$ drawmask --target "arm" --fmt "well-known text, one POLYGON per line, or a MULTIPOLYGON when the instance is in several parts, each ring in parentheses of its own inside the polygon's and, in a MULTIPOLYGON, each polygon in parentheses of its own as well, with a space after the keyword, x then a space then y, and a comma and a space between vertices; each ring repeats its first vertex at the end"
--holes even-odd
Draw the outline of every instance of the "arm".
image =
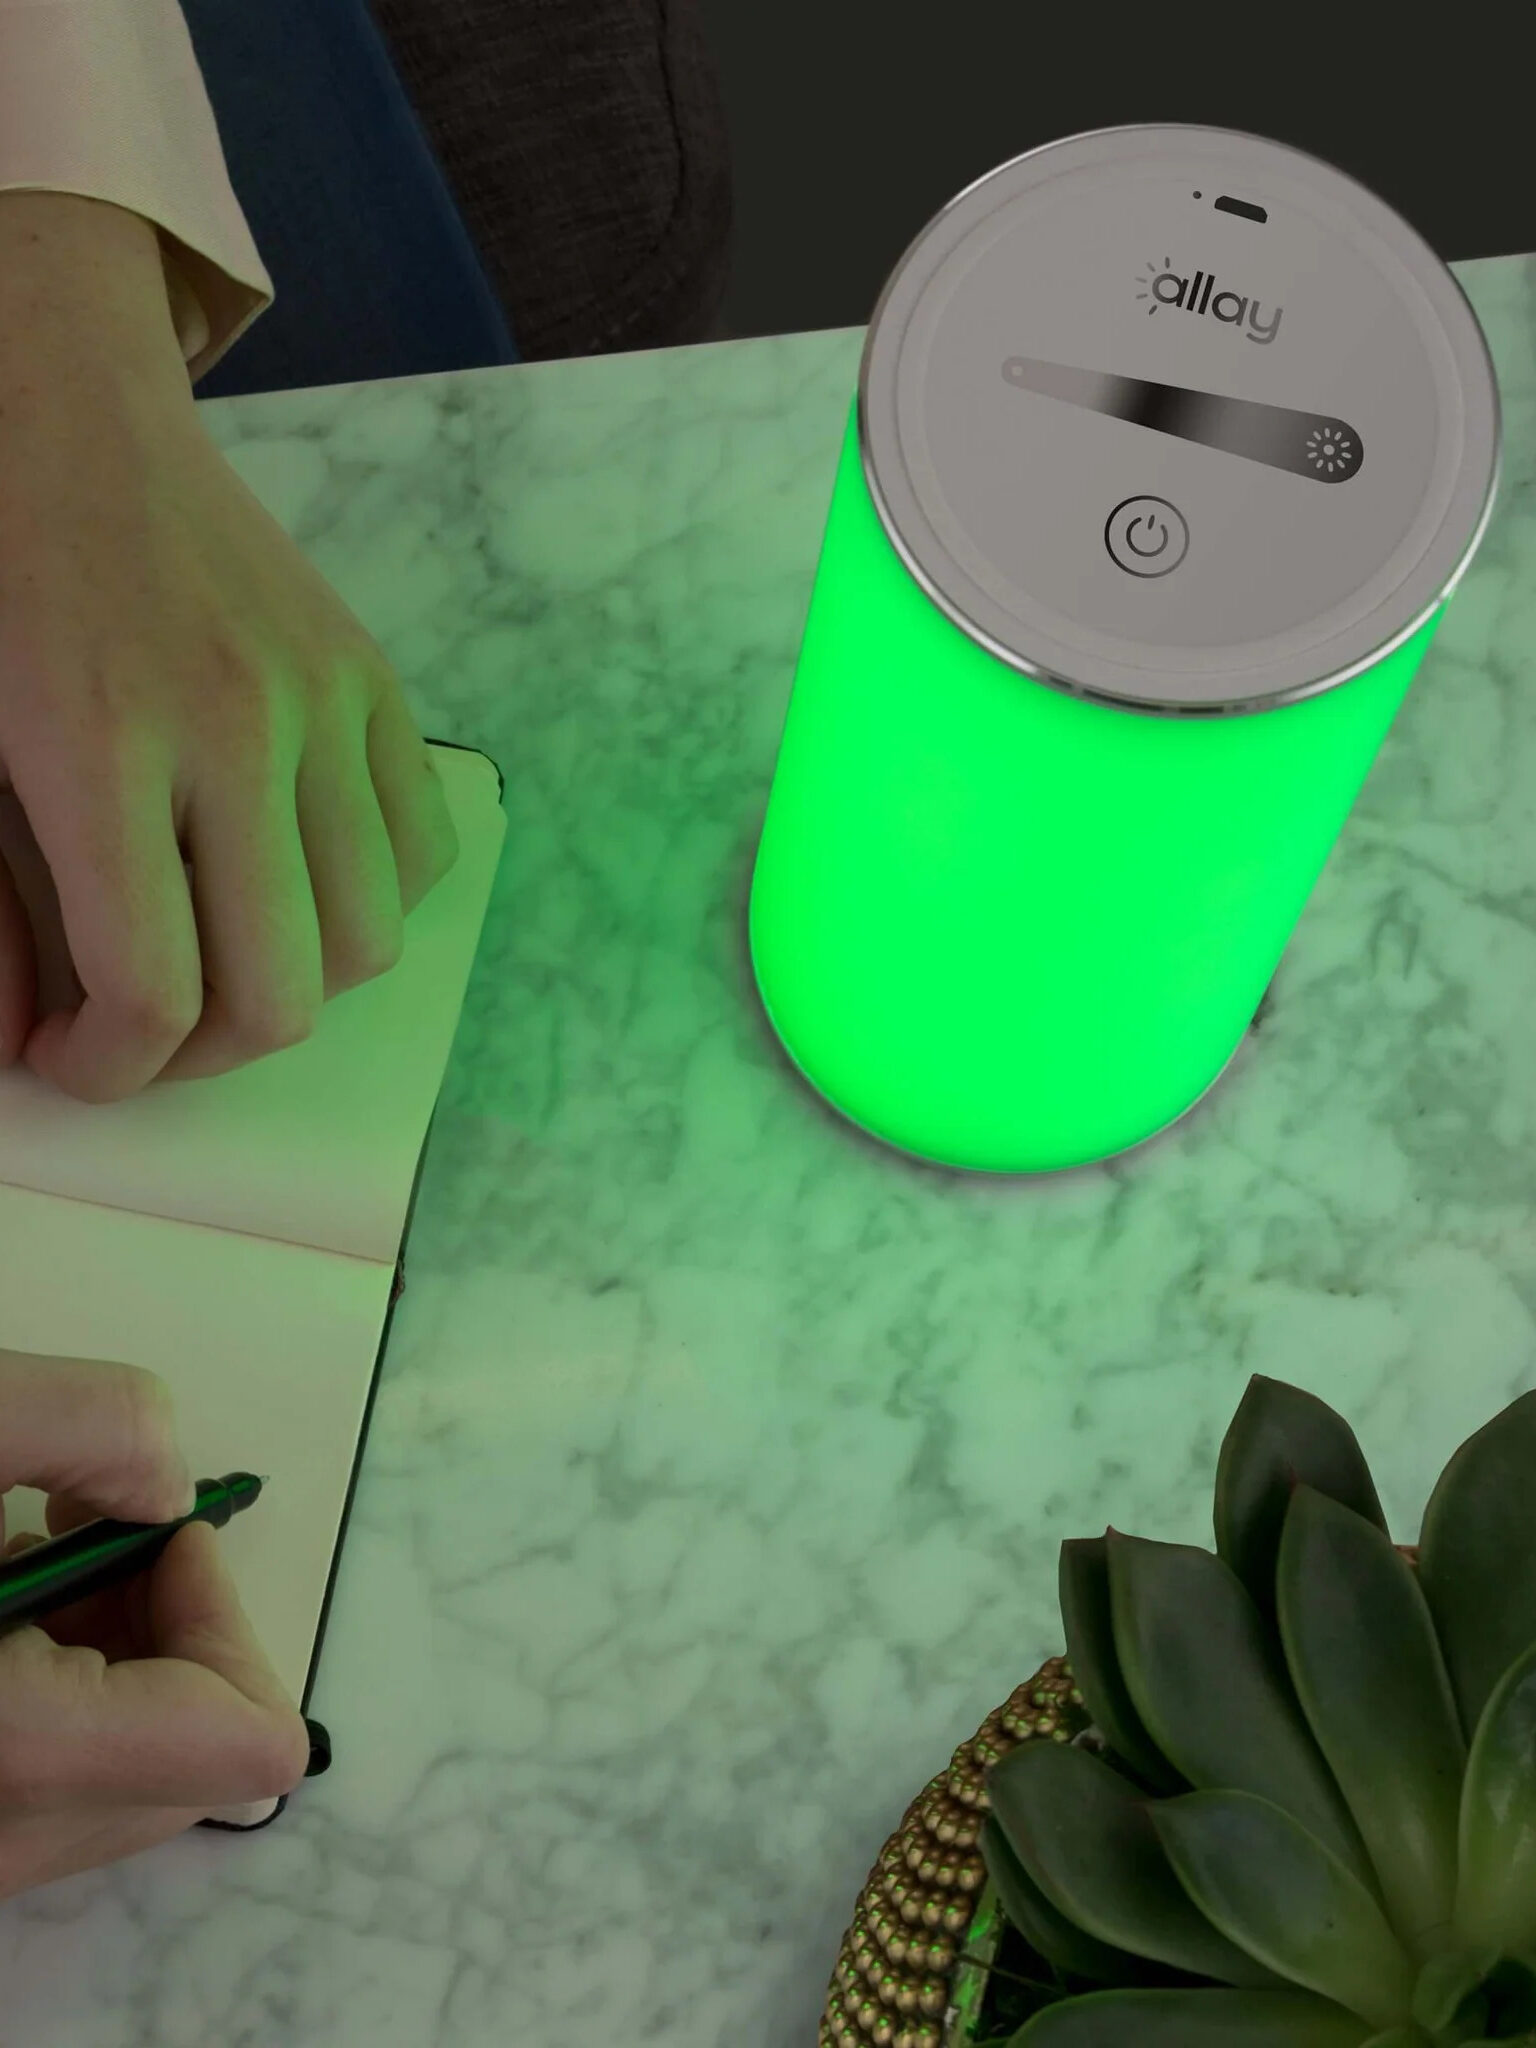
POLYGON ((401 952, 404 916, 452 865, 457 847, 443 792, 388 658, 224 460, 204 429, 188 378, 239 330, 227 317, 238 278, 206 298, 213 340, 202 347, 179 323, 164 256, 215 243, 231 198, 205 203, 156 128, 139 137, 128 119, 174 114, 159 67, 150 25, 181 27, 156 46, 174 57, 186 36, 173 0, 0 0, 0 234, 0 790, 10 789, 51 878, 81 999, 62 1009, 40 1007, 33 922, 0 848, 0 1068, 23 1058, 37 1075, 88 1101, 118 1100, 155 1080, 219 1073, 307 1036, 329 996, 388 970, 401 952), (32 179, 19 178, 17 52, 61 125, 27 114, 32 179), (129 72, 93 83, 84 55, 96 62, 116 37, 129 72), (100 124, 80 111, 93 93, 112 108, 100 124))
POLYGON ((182 358, 193 380, 211 368, 275 296, 231 187, 213 114, 177 0, 0 0, 0 196, 7 212, 31 194, 71 194, 107 202, 152 224, 154 256, 182 358))
POLYGON ((0 392, 22 404, 43 363, 55 377, 77 375, 81 383, 98 378, 102 362, 135 381, 151 380, 190 406, 185 353, 167 286, 163 244, 151 222, 114 204, 62 191, 0 189, 0 392))

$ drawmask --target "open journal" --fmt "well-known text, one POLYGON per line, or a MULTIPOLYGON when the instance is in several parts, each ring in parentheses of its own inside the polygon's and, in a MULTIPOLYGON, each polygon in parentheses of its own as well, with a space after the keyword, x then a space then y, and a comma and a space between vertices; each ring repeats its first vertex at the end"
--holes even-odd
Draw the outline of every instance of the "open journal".
MULTIPOLYGON (((307 1708, 426 1137, 442 1082, 505 836, 499 772, 475 751, 432 747, 461 841, 457 864, 408 918, 404 956, 389 973, 328 1003, 311 1039, 224 1077, 156 1085, 122 1104, 84 1106, 18 1069, 0 1072, 0 1346, 33 1353, 122 1360, 152 1368, 172 1386, 186 1455, 199 1477, 242 1468, 272 1477, 263 1498, 218 1535, 254 1625, 288 1689, 307 1708)), ((41 1497, 19 1488, 7 1506, 11 1529, 42 1528, 41 1497)), ((231 1824, 258 1825, 278 1810, 275 1802, 218 1816, 231 1824)))

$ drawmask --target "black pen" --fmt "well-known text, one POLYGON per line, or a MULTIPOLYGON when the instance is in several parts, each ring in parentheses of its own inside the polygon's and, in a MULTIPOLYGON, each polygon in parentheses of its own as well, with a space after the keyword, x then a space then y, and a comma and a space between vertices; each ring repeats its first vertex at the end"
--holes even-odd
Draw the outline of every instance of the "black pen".
POLYGON ((149 1568, 178 1530, 190 1521, 205 1521, 219 1528, 258 1499, 264 1482, 252 1473, 234 1472, 221 1479, 198 1480, 195 1505, 187 1515, 162 1523, 138 1523, 102 1518, 45 1541, 0 1562, 0 1632, 35 1620, 149 1568))

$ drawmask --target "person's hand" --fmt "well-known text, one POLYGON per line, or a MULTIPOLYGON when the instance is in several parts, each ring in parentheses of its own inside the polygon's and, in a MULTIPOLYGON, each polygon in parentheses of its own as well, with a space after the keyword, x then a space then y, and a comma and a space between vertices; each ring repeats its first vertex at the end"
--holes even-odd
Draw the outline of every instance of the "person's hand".
MULTIPOLYGON (((199 1522, 178 1530, 148 1573, 0 1637, 0 1898, 132 1855, 180 1833, 219 1808, 268 1800, 288 1793, 304 1776, 310 1751, 305 1722, 270 1666, 244 1615, 212 1528, 199 1522)), ((48 1528, 55 1535, 102 1515, 137 1521, 166 1521, 190 1511, 194 1483, 176 1443, 166 1385, 149 1372, 127 1367, 0 1352, 0 1493, 22 1483, 48 1491, 48 1528)), ((43 1539, 25 1534, 5 1544, 6 1556, 43 1539)))
POLYGON ((403 917, 452 865, 458 848, 440 781, 383 652, 234 472, 202 428, 174 331, 155 232, 135 214, 69 194, 0 192, 0 788, 13 787, 51 875, 82 1000, 74 1009, 39 1017, 31 922, 0 852, 0 1067, 22 1058, 36 1072, 85 1101, 119 1100, 158 1077, 189 1078, 221 1071, 307 1037, 326 998, 389 969, 401 951, 403 917))

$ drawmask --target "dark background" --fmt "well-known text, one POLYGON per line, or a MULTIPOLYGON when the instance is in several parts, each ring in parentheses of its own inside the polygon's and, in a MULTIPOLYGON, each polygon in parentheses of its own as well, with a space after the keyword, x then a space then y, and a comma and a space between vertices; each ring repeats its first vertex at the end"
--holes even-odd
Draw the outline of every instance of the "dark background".
POLYGON ((1485 0, 1428 9, 1378 0, 1341 0, 1338 6, 1193 8, 1152 0, 1141 6, 950 0, 900 8, 885 0, 699 0, 716 58, 730 127, 736 226, 721 329, 738 337, 864 323, 900 253, 932 214, 976 177, 1037 144, 1082 130, 1145 121, 1181 121, 1245 129, 1318 154, 1366 183, 1404 214, 1446 260, 1536 251, 1536 73, 1524 51, 1531 18, 1511 8, 1503 26, 1485 0))

